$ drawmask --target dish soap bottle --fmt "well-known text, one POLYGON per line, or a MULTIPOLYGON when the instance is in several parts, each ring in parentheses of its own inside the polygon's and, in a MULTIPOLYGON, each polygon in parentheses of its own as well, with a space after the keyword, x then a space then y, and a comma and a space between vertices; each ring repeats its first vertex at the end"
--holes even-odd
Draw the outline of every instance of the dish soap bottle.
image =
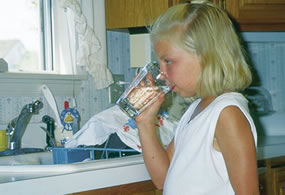
MULTIPOLYGON (((63 130, 67 136, 65 136, 66 138, 67 139, 62 141, 65 142, 73 135, 78 131, 79 127, 79 119, 80 119, 78 111, 74 108, 70 108, 69 106, 69 102, 67 101, 65 101, 64 104, 64 109, 61 113, 60 118, 64 128, 63 130)), ((63 142, 62 144, 64 144, 63 142)))

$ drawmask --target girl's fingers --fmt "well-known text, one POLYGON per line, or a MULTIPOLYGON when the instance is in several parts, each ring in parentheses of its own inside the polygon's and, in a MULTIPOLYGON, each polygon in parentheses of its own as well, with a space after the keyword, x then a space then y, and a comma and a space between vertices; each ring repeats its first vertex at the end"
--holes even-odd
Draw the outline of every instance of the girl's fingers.
POLYGON ((146 82, 148 86, 155 86, 155 83, 153 78, 151 74, 148 73, 146 76, 146 82))

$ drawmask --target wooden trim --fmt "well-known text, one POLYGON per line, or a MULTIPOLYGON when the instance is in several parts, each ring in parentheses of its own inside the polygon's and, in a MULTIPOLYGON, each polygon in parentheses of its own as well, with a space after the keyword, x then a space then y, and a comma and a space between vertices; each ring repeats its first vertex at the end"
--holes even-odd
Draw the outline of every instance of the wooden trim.
POLYGON ((249 32, 266 31, 278 31, 282 32, 285 31, 285 24, 269 24, 267 25, 263 24, 257 25, 259 24, 240 24, 239 26, 239 30, 245 32, 249 32))
POLYGON ((100 189, 82 192, 77 193, 73 193, 73 195, 134 195, 138 194, 137 195, 149 194, 158 195, 162 194, 162 191, 158 190, 157 189, 154 185, 152 181, 150 180, 151 181, 146 181, 129 184, 124 185, 116 186, 100 189))
POLYGON ((266 194, 270 194, 272 192, 273 188, 273 182, 271 178, 273 177, 271 166, 271 160, 266 160, 266 194))

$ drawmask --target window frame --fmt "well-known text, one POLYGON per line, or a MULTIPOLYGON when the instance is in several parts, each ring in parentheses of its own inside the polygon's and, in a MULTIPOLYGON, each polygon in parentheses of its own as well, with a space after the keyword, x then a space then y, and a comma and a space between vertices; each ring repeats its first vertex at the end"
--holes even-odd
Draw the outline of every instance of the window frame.
POLYGON ((43 57, 42 72, 54 71, 54 61, 53 48, 54 42, 53 44, 54 36, 53 30, 54 28, 54 24, 53 20, 54 16, 52 6, 52 0, 40 0, 41 12, 41 22, 42 42, 42 49, 43 49, 42 53, 43 57))
POLYGON ((51 87, 54 95, 69 96, 76 95, 80 95, 80 87, 83 81, 88 79, 88 75, 64 75, 50 74, 42 73, 44 74, 36 73, 14 73, 2 72, 0 75, 0 92, 1 90, 0 96, 42 96, 41 87, 44 84, 51 87))

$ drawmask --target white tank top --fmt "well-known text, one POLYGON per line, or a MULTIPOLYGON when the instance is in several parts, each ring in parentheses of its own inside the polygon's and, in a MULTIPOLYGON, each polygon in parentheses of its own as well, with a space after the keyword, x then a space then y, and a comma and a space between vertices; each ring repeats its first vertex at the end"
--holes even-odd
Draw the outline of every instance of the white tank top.
POLYGON ((248 101, 239 93, 232 92, 224 94, 218 97, 200 113, 189 122, 190 118, 201 99, 199 99, 192 103, 180 120, 175 133, 174 142, 175 151, 168 171, 163 190, 164 195, 234 195, 234 192, 230 182, 225 163, 222 154, 213 148, 213 142, 216 124, 221 111, 226 107, 232 105, 236 106, 243 112, 250 124, 255 143, 257 145, 257 137, 255 125, 249 113, 248 106, 248 101))

